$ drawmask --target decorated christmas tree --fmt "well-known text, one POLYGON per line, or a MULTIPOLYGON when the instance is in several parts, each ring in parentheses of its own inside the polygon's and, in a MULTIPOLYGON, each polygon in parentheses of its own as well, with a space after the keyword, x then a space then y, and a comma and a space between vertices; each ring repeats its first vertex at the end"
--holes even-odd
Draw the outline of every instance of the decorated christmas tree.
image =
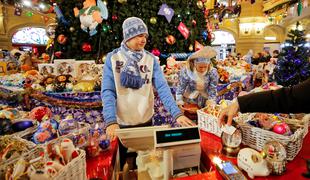
MULTIPOLYGON (((56 58, 94 59, 99 59, 107 53, 120 46, 123 38, 122 31, 122 24, 125 19, 129 17, 134 16, 141 18, 147 24, 149 33, 148 43, 146 49, 157 54, 161 53, 164 54, 178 52, 190 52, 195 50, 195 44, 210 45, 211 34, 207 30, 207 24, 204 15, 204 11, 205 7, 195 1, 185 0, 167 1, 165 5, 165 1, 141 0, 109 0, 102 2, 107 5, 108 14, 108 18, 103 20, 96 28, 97 33, 92 33, 89 28, 82 30, 80 19, 74 15, 74 8, 83 9, 83 2, 79 0, 56 0, 55 2, 57 5, 56 11, 58 22, 58 26, 56 30, 54 50, 56 58)), ((96 0, 97 5, 102 0, 96 0)))
POLYGON ((304 31, 298 29, 300 23, 297 23, 296 28, 291 30, 288 35, 289 39, 284 43, 284 47, 281 52, 279 56, 275 70, 275 78, 278 83, 284 86, 292 86, 301 82, 305 80, 310 77, 310 61, 309 63, 310 49, 308 45, 305 38, 304 31))

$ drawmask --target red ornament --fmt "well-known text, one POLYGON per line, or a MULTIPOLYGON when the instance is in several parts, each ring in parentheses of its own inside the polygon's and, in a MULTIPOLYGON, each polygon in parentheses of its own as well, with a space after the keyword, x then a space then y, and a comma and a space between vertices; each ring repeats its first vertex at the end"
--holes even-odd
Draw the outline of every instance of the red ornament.
POLYGON ((65 44, 67 41, 67 37, 65 35, 61 34, 57 37, 57 42, 61 44, 65 44))
POLYGON ((117 15, 112 15, 112 20, 115 21, 119 18, 118 17, 117 15))
POLYGON ((176 41, 175 37, 173 35, 169 35, 166 37, 166 41, 169 45, 173 45, 176 41))
POLYGON ((192 20, 192 25, 195 26, 196 26, 197 23, 196 20, 192 20))
POLYGON ((86 52, 90 52, 92 49, 91 45, 88 43, 83 43, 82 48, 83 51, 86 52))
POLYGON ((279 123, 275 125, 274 124, 273 131, 274 132, 278 134, 285 134, 287 131, 286 127, 283 123, 279 123))
POLYGON ((152 54, 156 56, 160 56, 161 52, 160 53, 159 49, 155 48, 151 51, 152 53, 152 54))
POLYGON ((52 117, 52 113, 50 109, 47 107, 46 107, 41 106, 37 107, 31 110, 31 111, 29 115, 30 118, 34 120, 36 120, 40 122, 43 120, 43 116, 45 119, 45 117, 49 119, 52 117))
POLYGON ((62 54, 62 52, 61 51, 57 51, 56 53, 55 51, 55 56, 58 58, 60 58, 62 54))

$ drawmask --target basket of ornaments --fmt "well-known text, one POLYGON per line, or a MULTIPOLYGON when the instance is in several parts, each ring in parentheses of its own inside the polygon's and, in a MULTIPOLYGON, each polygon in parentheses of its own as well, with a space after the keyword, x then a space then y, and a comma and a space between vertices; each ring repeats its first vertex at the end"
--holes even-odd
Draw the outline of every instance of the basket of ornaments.
POLYGON ((222 101, 218 104, 210 103, 204 108, 197 111, 198 119, 198 127, 202 130, 213 134, 219 137, 221 137, 222 130, 218 123, 218 118, 220 111, 228 106, 231 102, 232 101, 224 100, 220 100, 222 101))
POLYGON ((86 180, 86 156, 85 151, 80 149, 76 148, 72 140, 66 136, 64 136, 53 140, 44 145, 40 145, 35 147, 35 148, 14 161, 12 161, 4 167, 2 167, 2 171, 5 172, 2 178, 9 179, 22 179, 45 180, 65 180, 69 179, 82 180, 86 180))
POLYGON ((293 160, 300 150, 302 146, 303 140, 308 131, 309 121, 309 116, 305 116, 302 118, 297 119, 297 116, 291 116, 283 114, 277 114, 255 113, 247 113, 245 114, 241 114, 233 119, 235 120, 240 127, 242 131, 242 143, 250 147, 259 151, 263 150, 265 144, 270 141, 275 141, 281 143, 285 147, 287 160, 293 160))

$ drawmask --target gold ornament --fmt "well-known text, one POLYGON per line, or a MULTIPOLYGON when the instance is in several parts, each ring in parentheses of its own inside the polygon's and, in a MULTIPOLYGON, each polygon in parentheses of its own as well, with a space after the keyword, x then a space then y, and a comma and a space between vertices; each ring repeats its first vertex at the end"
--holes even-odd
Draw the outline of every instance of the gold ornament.
POLYGON ((126 3, 128 1, 126 0, 118 0, 119 3, 126 3))
POLYGON ((193 51, 193 46, 194 45, 190 44, 189 49, 189 51, 193 51))
POLYGON ((197 1, 197 5, 199 9, 201 9, 205 6, 204 5, 202 1, 197 1))
POLYGON ((155 17, 151 17, 150 20, 151 25, 152 24, 156 24, 157 22, 157 18, 155 17))

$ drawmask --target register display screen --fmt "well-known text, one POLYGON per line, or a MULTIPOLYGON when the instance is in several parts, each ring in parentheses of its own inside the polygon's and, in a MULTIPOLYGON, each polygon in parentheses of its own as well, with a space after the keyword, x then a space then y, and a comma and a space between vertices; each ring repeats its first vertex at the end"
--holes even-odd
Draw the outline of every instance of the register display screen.
POLYGON ((176 142, 180 141, 189 140, 200 139, 199 132, 199 130, 196 126, 195 128, 177 129, 173 129, 162 131, 156 131, 156 136, 158 145, 159 144, 163 143, 176 142))

